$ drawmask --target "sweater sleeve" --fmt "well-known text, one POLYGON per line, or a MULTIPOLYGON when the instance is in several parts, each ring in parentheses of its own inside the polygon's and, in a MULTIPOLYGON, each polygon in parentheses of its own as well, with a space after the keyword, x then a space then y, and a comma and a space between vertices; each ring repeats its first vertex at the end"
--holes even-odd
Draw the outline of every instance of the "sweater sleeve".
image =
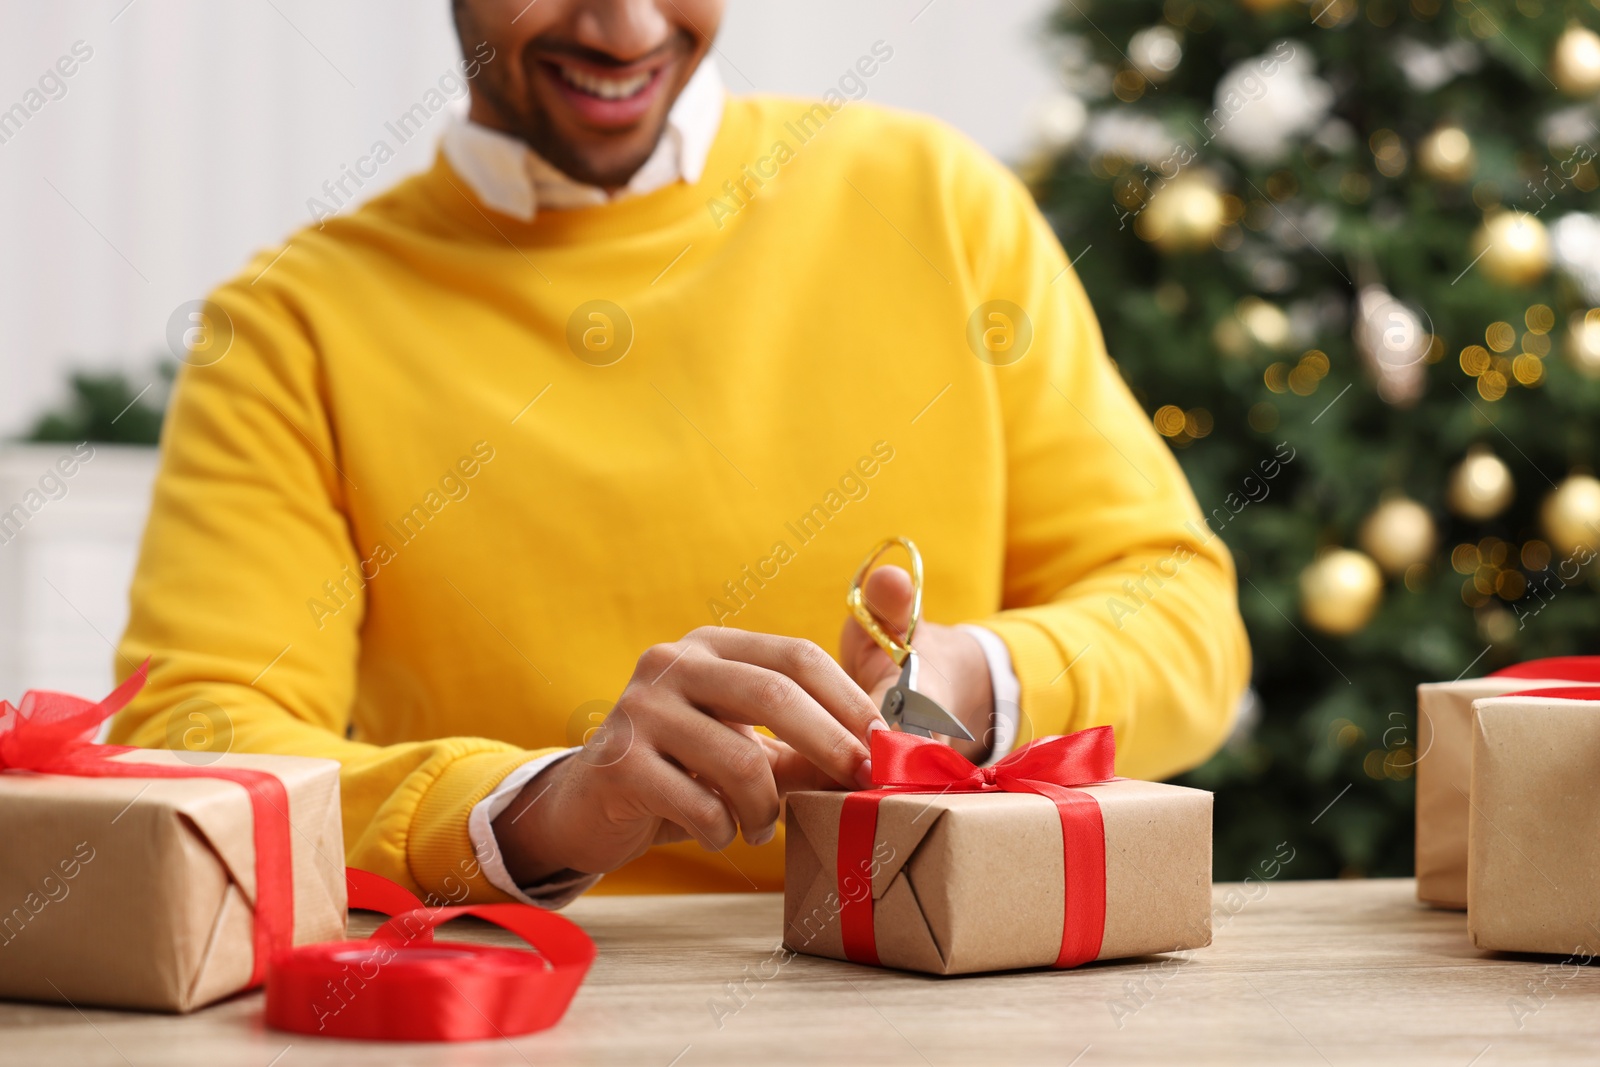
POLYGON ((307 326, 263 288, 237 282, 218 291, 207 308, 218 345, 182 369, 164 433, 161 464, 132 588, 130 620, 117 656, 117 673, 124 678, 146 657, 152 662, 148 685, 113 722, 111 738, 119 743, 192 750, 286 753, 339 760, 346 863, 384 875, 423 896, 445 901, 509 899, 486 880, 468 837, 468 812, 514 768, 539 754, 483 738, 457 737, 382 746, 351 740, 349 734, 365 599, 363 590, 339 612, 314 619, 306 600, 358 562, 344 508, 358 488, 341 464, 338 439, 322 399, 321 376, 307 326), (232 334, 221 359, 213 355, 232 334))
MULTIPOLYGON (((1238 607, 1235 571, 1225 546, 1206 526, 1184 475, 1108 357, 1089 301, 1054 234, 1019 181, 984 157, 961 169, 953 204, 963 241, 972 305, 1005 300, 1021 309, 1033 336, 1019 359, 1015 347, 989 360, 1005 434, 1007 518, 1002 612, 980 622, 1008 645, 1021 688, 1022 739, 1110 724, 1116 733, 1119 772, 1145 778, 1164 778, 1204 761, 1224 740, 1249 673, 1249 649, 1238 607)), ((1017 321, 1014 344, 1020 348, 1027 330, 1017 321)), ((1079 250, 1091 270, 1095 250, 1079 250)))

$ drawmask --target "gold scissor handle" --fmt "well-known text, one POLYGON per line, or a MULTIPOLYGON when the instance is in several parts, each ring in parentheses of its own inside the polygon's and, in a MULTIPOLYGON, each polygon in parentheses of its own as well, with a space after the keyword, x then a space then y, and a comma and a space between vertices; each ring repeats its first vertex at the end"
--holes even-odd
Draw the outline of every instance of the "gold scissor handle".
POLYGON ((847 598, 847 606, 869 635, 890 657, 897 666, 902 665, 911 648, 911 640, 921 616, 924 579, 923 561, 920 552, 914 542, 907 538, 897 536, 886 539, 876 546, 861 565, 852 579, 847 598), (903 641, 896 638, 885 623, 867 604, 863 589, 866 578, 875 563, 887 552, 896 546, 902 547, 909 557, 913 594, 911 618, 903 641))

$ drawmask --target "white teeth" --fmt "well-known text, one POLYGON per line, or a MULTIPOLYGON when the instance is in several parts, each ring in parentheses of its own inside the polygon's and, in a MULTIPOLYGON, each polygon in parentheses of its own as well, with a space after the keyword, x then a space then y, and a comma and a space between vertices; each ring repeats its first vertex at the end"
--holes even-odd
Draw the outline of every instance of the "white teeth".
POLYGON ((620 80, 602 78, 579 69, 558 65, 558 70, 565 81, 591 95, 608 100, 619 100, 634 96, 648 84, 653 76, 653 72, 645 72, 620 80))

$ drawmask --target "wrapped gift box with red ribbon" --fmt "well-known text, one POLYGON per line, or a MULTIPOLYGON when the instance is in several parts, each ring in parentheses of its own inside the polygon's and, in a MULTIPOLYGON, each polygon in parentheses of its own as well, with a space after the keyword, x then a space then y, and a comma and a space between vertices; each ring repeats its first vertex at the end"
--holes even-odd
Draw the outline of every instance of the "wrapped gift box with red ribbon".
POLYGON ((96 726, 132 698, 145 676, 142 670, 100 704, 55 693, 29 692, 17 708, 0 701, 0 997, 101 1006, 184 1012, 263 982, 269 957, 288 946, 343 937, 346 897, 337 764, 333 761, 282 756, 139 750, 90 743, 96 726))
POLYGON ((1474 944, 1483 949, 1593 957, 1600 955, 1600 788, 1600 687, 1557 687, 1527 691, 1476 702, 1472 749, 1468 928, 1474 944))
POLYGON ((942 743, 898 732, 874 731, 872 749, 875 790, 791 793, 787 801, 787 856, 784 942, 788 949, 813 955, 937 974, 953 974, 1035 967, 1072 967, 1089 961, 1197 948, 1210 944, 1212 796, 1205 791, 1114 777, 1112 729, 1100 727, 1077 734, 1034 741, 991 768, 977 768, 942 743))
POLYGON ((1418 731, 1416 752, 1415 865, 1418 899, 1442 908, 1465 909, 1468 904, 1468 842, 1473 743, 1473 702, 1517 691, 1600 681, 1600 657, 1558 657, 1521 663, 1484 677, 1418 686, 1418 731))

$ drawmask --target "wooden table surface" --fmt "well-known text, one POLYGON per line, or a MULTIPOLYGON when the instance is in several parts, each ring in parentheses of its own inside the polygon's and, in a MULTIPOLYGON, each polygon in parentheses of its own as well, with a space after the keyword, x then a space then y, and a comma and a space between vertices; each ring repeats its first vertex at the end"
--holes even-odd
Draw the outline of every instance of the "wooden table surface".
MULTIPOLYGON (((1419 908, 1409 880, 1216 886, 1218 922, 1213 946, 1185 958, 1159 957, 1086 966, 1078 970, 939 979, 798 956, 775 970, 771 964, 781 921, 781 899, 774 895, 591 897, 566 912, 592 934, 600 957, 565 1018, 553 1030, 512 1040, 450 1045, 407 1045, 333 1041, 265 1030, 259 992, 184 1017, 0 1003, 0 1064, 290 1067, 434 1064, 611 1064, 650 1067, 695 1067, 706 1064, 981 1065, 1000 1062, 1082 1067, 1110 1064, 1432 1064, 1453 1067, 1600 1062, 1600 967, 1562 966, 1560 959, 1487 955, 1471 948, 1462 915, 1419 908), (728 993, 727 983, 744 983, 743 1007, 728 993)), ((448 939, 512 942, 490 926, 456 923, 440 935, 448 939)), ((354 933, 375 926, 364 915, 354 933)))

